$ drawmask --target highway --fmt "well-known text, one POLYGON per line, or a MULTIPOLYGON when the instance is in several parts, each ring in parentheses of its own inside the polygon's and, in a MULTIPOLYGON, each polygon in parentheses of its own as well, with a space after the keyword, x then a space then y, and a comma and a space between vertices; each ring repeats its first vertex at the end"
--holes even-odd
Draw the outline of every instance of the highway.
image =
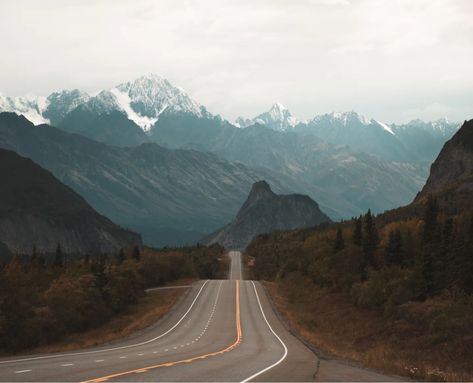
MULTIPOLYGON (((102 382, 107 381, 235 381, 239 382, 254 381, 313 381, 319 360, 307 347, 286 330, 275 314, 260 283, 242 279, 241 253, 230 252, 231 263, 228 280, 215 280, 201 281, 192 286, 188 294, 175 305, 169 314, 155 325, 136 335, 99 347, 63 353, 4 358, 0 359, 0 381, 102 382)), ((349 369, 363 371, 349 367, 344 370, 334 365, 321 372, 325 381, 337 377, 346 380, 390 380, 376 374, 372 376, 351 374, 349 369)))

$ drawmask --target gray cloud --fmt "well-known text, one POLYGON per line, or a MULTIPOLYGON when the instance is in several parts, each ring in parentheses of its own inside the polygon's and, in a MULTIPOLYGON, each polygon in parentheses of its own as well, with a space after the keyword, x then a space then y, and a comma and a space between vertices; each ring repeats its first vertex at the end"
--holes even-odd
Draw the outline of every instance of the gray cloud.
POLYGON ((192 96, 211 110, 232 119, 239 115, 252 116, 267 108, 275 101, 280 101, 302 119, 322 112, 354 109, 364 114, 389 122, 410 119, 417 110, 421 118, 436 118, 445 111, 450 119, 459 120, 473 117, 473 76, 469 59, 473 56, 472 0, 179 0, 41 0, 3 0, 0 4, 0 32, 3 37, 0 65, 0 92, 14 96, 26 93, 44 94, 64 87, 95 91, 149 72, 160 74, 186 89, 192 96))

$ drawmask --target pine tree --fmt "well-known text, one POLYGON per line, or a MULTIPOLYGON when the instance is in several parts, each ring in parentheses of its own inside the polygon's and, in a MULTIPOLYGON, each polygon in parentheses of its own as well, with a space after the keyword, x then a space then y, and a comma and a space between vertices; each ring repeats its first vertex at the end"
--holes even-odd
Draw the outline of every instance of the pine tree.
POLYGON ((361 246, 363 241, 362 222, 362 218, 361 216, 357 218, 354 218, 354 228, 352 241, 354 245, 361 246))
POLYGON ((368 210, 364 217, 364 228, 362 246, 363 244, 363 250, 367 265, 367 267, 375 267, 375 255, 378 245, 379 239, 373 216, 372 217, 371 210, 368 210))
POLYGON ((435 289, 435 266, 437 246, 439 241, 438 205, 436 200, 431 194, 428 198, 424 218, 424 225, 422 235, 422 247, 419 267, 422 280, 423 290, 421 293, 421 298, 424 299, 434 293, 435 289))
POLYGON ((385 263, 388 265, 395 265, 404 266, 403 253, 403 248, 401 230, 397 229, 390 231, 389 236, 388 243, 385 252, 385 263))
POLYGON ((334 252, 337 253, 345 248, 345 244, 344 242, 342 229, 339 227, 337 230, 336 236, 334 244, 334 252))
POLYGON ((60 244, 58 243, 57 247, 56 248, 54 263, 53 262, 54 266, 59 267, 63 267, 63 256, 60 244))

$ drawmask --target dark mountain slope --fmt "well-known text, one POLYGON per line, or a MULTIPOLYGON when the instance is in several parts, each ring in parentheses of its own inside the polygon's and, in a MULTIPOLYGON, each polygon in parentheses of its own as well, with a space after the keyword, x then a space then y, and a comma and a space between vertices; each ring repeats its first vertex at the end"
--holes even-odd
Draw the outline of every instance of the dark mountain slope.
POLYGON ((269 233, 275 230, 283 230, 310 227, 325 222, 330 222, 330 220, 319 208, 318 204, 307 196, 298 194, 284 195, 276 195, 265 181, 259 181, 253 185, 249 195, 247 199, 239 211, 235 219, 230 223, 217 232, 206 237, 203 242, 207 244, 219 243, 228 249, 242 249, 257 235, 265 233, 269 233))
POLYGON ((66 116, 58 125, 59 128, 70 133, 77 133, 100 142, 116 146, 134 146, 151 141, 143 130, 132 121, 127 118, 126 115, 118 111, 113 111, 105 113, 97 113, 88 109, 83 105, 81 105, 66 116))
POLYGON ((79 253, 116 252, 122 247, 142 243, 139 235, 119 227, 105 217, 94 211, 82 197, 54 177, 49 171, 45 170, 30 160, 20 156, 12 151, 0 149, 0 176, 2 183, 0 190, 0 242, 4 243, 12 253, 30 254, 35 246, 37 251, 41 253, 53 253, 60 242, 63 251, 69 253, 79 253))
POLYGON ((63 182, 81 195, 98 211, 118 223, 136 230, 143 234, 145 243, 156 245, 166 245, 181 244, 196 241, 205 233, 215 230, 233 217, 244 200, 248 189, 257 179, 268 178, 279 191, 288 190, 267 172, 257 172, 242 165, 229 162, 211 154, 188 150, 170 150, 151 143, 131 148, 112 147, 77 135, 67 133, 47 125, 35 126, 23 117, 10 113, 0 113, 0 147, 11 149, 30 158, 50 171, 63 182))

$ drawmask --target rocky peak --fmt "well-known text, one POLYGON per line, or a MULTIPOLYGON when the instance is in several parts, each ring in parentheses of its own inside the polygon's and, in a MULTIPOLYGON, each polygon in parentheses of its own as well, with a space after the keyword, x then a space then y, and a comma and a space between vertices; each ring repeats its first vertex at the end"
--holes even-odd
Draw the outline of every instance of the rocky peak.
POLYGON ((437 158, 432 165, 429 177, 424 187, 415 199, 417 200, 424 197, 429 194, 441 191, 447 187, 454 184, 465 180, 473 175, 473 119, 465 122, 453 137, 445 144, 437 158))

